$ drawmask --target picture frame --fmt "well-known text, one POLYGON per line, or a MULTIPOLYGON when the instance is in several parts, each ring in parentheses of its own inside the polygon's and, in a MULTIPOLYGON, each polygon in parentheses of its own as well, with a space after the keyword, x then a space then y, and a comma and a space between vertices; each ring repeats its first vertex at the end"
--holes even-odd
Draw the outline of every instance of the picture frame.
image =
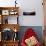
POLYGON ((3 24, 18 24, 18 16, 17 15, 14 15, 10 16, 3 16, 3 24))
POLYGON ((10 10, 9 13, 11 15, 16 15, 18 12, 15 10, 10 10))
POLYGON ((9 15, 9 10, 2 10, 2 15, 9 15))
POLYGON ((8 14, 12 15, 16 15, 18 13, 15 11, 10 11, 10 13, 8 14))

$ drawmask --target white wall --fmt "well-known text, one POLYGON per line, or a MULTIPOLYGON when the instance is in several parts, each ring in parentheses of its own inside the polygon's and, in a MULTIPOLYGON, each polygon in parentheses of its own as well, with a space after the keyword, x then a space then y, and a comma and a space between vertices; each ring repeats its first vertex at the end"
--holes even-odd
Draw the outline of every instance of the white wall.
POLYGON ((13 2, 16 0, 0 0, 0 6, 2 7, 6 6, 4 7, 14 6, 15 3, 13 2))
POLYGON ((43 26, 43 17, 45 17, 43 16, 43 6, 42 6, 42 0, 25 0, 22 2, 22 0, 21 0, 21 8, 20 8, 22 13, 23 11, 35 11, 36 12, 36 15, 35 16, 20 16, 20 22, 21 24, 20 25, 22 25, 22 26, 43 26), (22 10, 24 10, 22 11, 22 10))
MULTIPOLYGON (((43 26, 43 11, 42 0, 17 0, 18 5, 16 6, 19 6, 19 16, 20 14, 19 20, 19 24, 22 26, 43 26), (35 11, 36 13, 36 15, 34 16, 23 16, 23 12, 26 11, 35 11)), ((14 1, 16 0, 8 0, 10 1, 6 0, 0 0, 0 6, 14 6, 15 5, 14 1)))

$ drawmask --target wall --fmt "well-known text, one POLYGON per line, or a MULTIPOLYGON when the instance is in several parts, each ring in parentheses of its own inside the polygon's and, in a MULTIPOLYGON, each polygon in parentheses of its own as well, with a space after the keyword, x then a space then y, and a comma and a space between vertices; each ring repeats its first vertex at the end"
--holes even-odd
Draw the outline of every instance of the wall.
POLYGON ((22 0, 20 1, 21 7, 20 8, 22 13, 19 15, 23 15, 23 11, 35 11, 36 12, 36 16, 20 16, 20 20, 19 18, 21 24, 19 25, 26 26, 43 26, 43 11, 42 0, 24 0, 22 3, 22 0))
MULTIPOLYGON (((42 0, 17 0, 17 4, 18 2, 17 6, 19 6, 19 13, 20 17, 19 18, 19 22, 20 26, 43 26, 44 22, 43 24, 43 11, 42 0), (34 16, 23 16, 23 12, 26 11, 35 11, 36 13, 36 15, 34 16)), ((16 0, 12 1, 14 0, 8 0, 10 1, 6 0, 0 0, 0 6, 4 7, 5 5, 5 7, 8 6, 15 6, 15 5, 14 1, 16 0)))
POLYGON ((14 6, 15 3, 13 2, 16 0, 0 0, 0 5, 1 7, 5 7, 14 6))

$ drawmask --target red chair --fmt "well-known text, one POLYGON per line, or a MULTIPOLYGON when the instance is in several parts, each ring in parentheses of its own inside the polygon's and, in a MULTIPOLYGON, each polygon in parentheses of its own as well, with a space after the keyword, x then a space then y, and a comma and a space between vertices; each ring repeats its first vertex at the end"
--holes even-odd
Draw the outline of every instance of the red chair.
MULTIPOLYGON (((37 35, 36 34, 33 30, 34 29, 30 28, 28 29, 27 29, 25 33, 23 38, 22 39, 21 46, 27 46, 25 42, 25 39, 29 39, 28 38, 33 36, 37 39, 37 35)), ((36 45, 34 46, 41 46, 40 42, 38 40, 36 41, 38 41, 36 45)))

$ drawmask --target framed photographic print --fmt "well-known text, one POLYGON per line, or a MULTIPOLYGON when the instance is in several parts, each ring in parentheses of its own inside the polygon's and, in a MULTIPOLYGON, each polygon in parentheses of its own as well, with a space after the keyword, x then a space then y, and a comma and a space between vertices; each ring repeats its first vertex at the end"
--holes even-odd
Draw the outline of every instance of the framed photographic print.
POLYGON ((9 15, 9 10, 2 10, 2 15, 9 15))
POLYGON ((18 13, 16 12, 11 11, 10 14, 11 15, 16 15, 18 13))
POLYGON ((18 16, 9 16, 8 19, 8 24, 17 24, 18 22, 18 16))
POLYGON ((17 11, 15 10, 10 10, 9 13, 11 15, 16 15, 17 13, 17 11))

